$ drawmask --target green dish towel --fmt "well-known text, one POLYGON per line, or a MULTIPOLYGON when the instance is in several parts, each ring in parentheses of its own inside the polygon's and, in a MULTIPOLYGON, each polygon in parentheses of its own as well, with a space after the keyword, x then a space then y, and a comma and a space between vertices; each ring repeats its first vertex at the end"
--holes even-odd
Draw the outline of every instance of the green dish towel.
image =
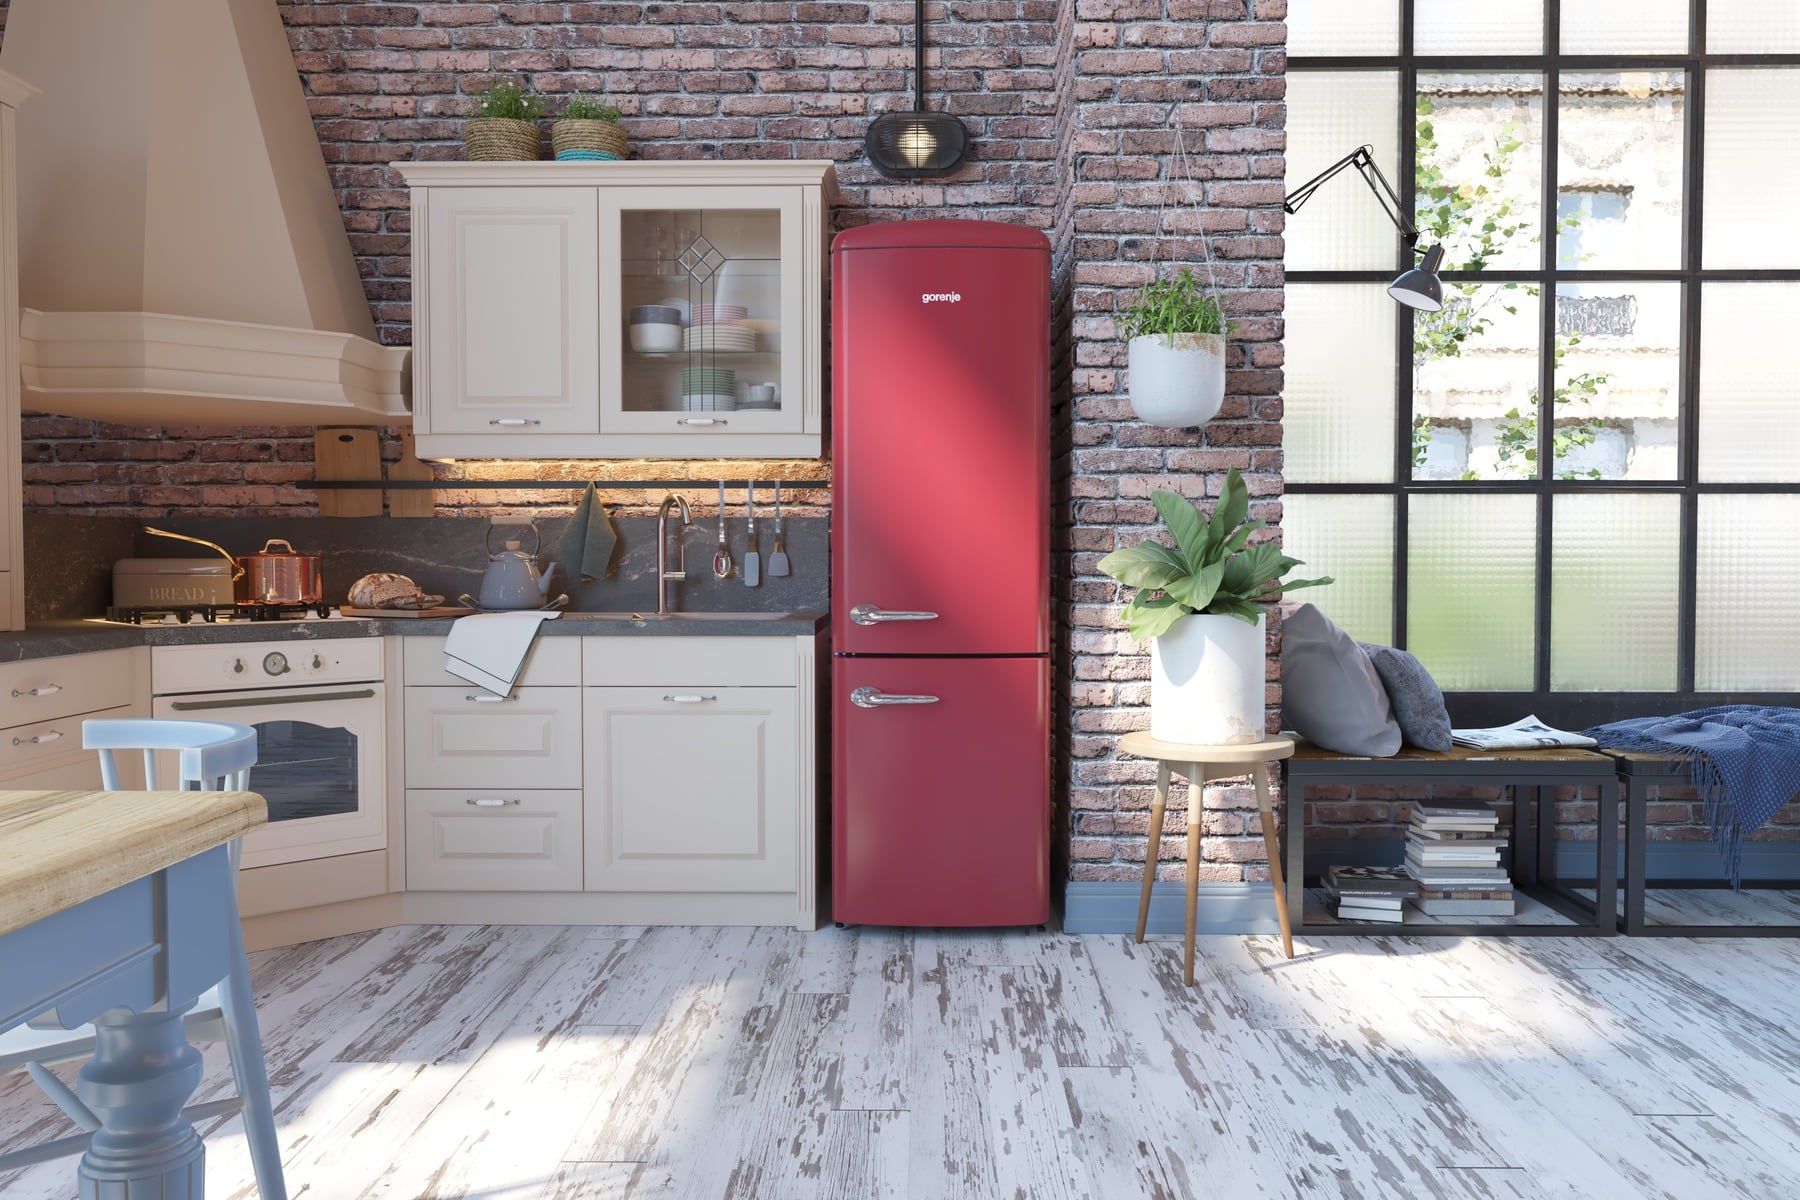
POLYGON ((617 535, 609 514, 599 500, 595 484, 589 482, 559 543, 559 558, 572 582, 584 582, 603 577, 609 572, 612 556, 617 544, 617 535))

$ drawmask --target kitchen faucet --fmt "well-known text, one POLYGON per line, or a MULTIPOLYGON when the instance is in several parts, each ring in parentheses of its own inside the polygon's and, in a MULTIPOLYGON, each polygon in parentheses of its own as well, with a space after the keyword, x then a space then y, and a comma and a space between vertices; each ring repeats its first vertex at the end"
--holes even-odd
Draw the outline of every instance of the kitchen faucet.
POLYGON ((664 615, 669 612, 667 600, 669 583, 685 580, 685 548, 681 538, 690 518, 690 510, 685 498, 678 494, 670 493, 663 498, 657 516, 657 612, 664 615), (667 568, 667 527, 671 506, 679 507, 680 521, 676 541, 676 567, 672 571, 667 568))

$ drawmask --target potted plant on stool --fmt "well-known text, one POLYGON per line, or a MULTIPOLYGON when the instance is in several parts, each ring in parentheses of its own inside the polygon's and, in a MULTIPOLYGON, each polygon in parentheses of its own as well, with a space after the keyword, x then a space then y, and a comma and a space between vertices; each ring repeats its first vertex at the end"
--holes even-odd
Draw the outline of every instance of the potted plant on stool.
POLYGON ((1225 337, 1227 327, 1218 297, 1204 290, 1188 266, 1174 278, 1154 281, 1141 290, 1133 303, 1120 315, 1119 323, 1128 341, 1128 395, 1135 417, 1149 424, 1175 428, 1202 426, 1219 412, 1225 392, 1225 337))
POLYGON ((1256 742, 1265 737, 1266 614, 1262 603, 1274 592, 1330 583, 1330 577, 1282 583, 1281 576, 1299 564, 1271 541, 1247 546, 1249 537, 1266 523, 1248 519, 1248 490, 1236 469, 1232 469, 1209 518, 1198 507, 1176 493, 1158 490, 1151 499, 1176 542, 1173 549, 1150 541, 1113 552, 1099 562, 1099 570, 1136 591, 1123 608, 1132 638, 1150 643, 1152 666, 1150 734, 1158 740, 1207 746, 1256 742))
POLYGON ((561 117, 551 125, 551 133, 553 154, 557 160, 616 160, 625 158, 627 150, 626 134, 619 123, 621 114, 618 108, 595 98, 578 94, 569 100, 561 117))
POLYGON ((545 103, 542 98, 529 94, 516 82, 502 80, 494 83, 481 95, 477 115, 465 121, 464 136, 466 157, 472 161, 536 161, 541 155, 541 131, 535 123, 545 112, 545 103))

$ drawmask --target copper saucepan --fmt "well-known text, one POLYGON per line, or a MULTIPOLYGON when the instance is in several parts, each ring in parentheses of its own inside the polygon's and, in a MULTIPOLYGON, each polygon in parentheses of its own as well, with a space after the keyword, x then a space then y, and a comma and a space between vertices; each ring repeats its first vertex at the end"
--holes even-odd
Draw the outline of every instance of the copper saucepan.
POLYGON ((237 604, 317 604, 323 596, 321 556, 300 554, 284 539, 269 539, 261 551, 236 557, 217 544, 190 536, 144 527, 145 533, 205 546, 219 553, 234 565, 234 591, 237 604))

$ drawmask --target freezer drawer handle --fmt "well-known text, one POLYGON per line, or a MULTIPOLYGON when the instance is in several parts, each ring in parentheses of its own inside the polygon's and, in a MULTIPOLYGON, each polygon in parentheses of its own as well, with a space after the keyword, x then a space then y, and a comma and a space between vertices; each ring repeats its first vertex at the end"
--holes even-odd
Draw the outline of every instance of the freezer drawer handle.
POLYGON ((881 692, 878 688, 864 686, 854 689, 851 695, 852 703, 861 708, 874 708, 899 705, 919 705, 939 703, 939 697, 928 695, 892 695, 881 692))
POLYGON ((465 800, 468 805, 479 807, 501 807, 518 805, 522 802, 516 797, 472 797, 465 800))
POLYGON ((663 695, 663 701, 672 703, 685 704, 696 704, 716 700, 716 695, 684 694, 663 695))
POLYGON ((923 611, 887 611, 876 606, 864 604, 853 607, 850 611, 852 621, 860 625, 874 625, 891 621, 925 621, 938 619, 939 613, 923 611))
POLYGON ((540 419, 526 418, 499 418, 488 421, 491 426, 504 427, 521 427, 536 426, 542 423, 540 419))
POLYGON ((61 685, 48 684, 35 687, 26 690, 12 689, 11 694, 12 698, 30 697, 37 698, 59 694, 63 689, 61 685))
POLYGON ((27 738, 13 737, 12 743, 15 747, 27 744, 37 745, 49 743, 59 740, 64 736, 62 732, 57 730, 53 730, 27 738))

